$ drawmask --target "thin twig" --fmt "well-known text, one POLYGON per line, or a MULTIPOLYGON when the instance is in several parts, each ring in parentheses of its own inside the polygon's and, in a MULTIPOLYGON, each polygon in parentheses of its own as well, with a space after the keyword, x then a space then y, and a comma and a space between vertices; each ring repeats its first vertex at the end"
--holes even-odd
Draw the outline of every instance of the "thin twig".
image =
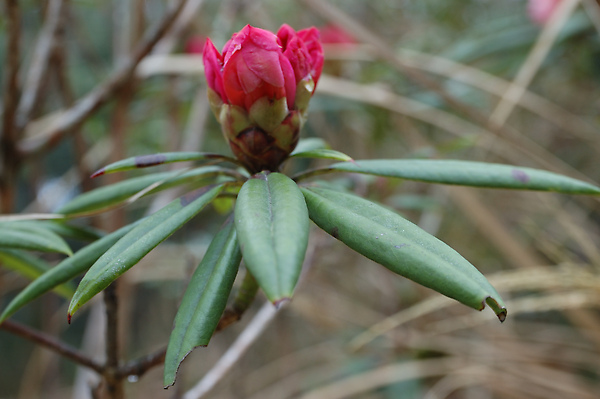
POLYGON ((274 318, 281 308, 275 308, 271 303, 266 302, 227 351, 207 374, 191 389, 183 395, 183 399, 199 399, 206 396, 227 373, 235 363, 239 360, 262 333, 274 318))
POLYGON ((398 69, 406 76, 421 86, 438 94, 450 107, 466 116, 481 126, 480 130, 486 130, 501 138, 515 149, 521 152, 547 169, 565 174, 569 174, 584 180, 590 180, 588 178, 542 147, 537 143, 508 126, 493 123, 487 115, 455 98, 448 94, 445 89, 420 71, 411 68, 404 64, 394 51, 390 51, 393 47, 357 21, 329 2, 322 0, 299 0, 312 8, 315 12, 345 28, 361 41, 370 45, 376 56, 398 69))
POLYGON ((18 76, 20 59, 21 15, 17 0, 5 0, 5 14, 7 34, 6 60, 3 62, 7 72, 6 76, 5 89, 3 95, 3 108, 2 129, 0 136, 0 213, 10 213, 13 207, 14 181, 21 155, 16 151, 17 133, 15 122, 17 104, 19 95, 18 76))
MULTIPOLYGON (((237 296, 232 308, 225 311, 220 320, 216 331, 220 331, 239 320, 246 309, 243 304, 249 305, 252 303, 247 301, 250 297, 253 298, 256 293, 256 289, 252 294, 253 289, 251 283, 247 283, 249 275, 257 289, 257 286, 254 279, 250 274, 247 274, 243 283, 237 296), (235 317, 231 318, 234 313, 235 317)), ((135 360, 130 361, 116 370, 115 375, 118 379, 130 376, 141 376, 149 370, 154 367, 164 363, 167 348, 165 347, 153 353, 135 360)))
POLYGON ((65 0, 50 0, 47 9, 46 21, 39 35, 35 48, 28 73, 23 87, 22 94, 16 113, 16 124, 19 129, 23 129, 31 117, 40 99, 45 78, 47 76, 53 51, 56 47, 55 45, 63 20, 65 0))
POLYGON ((95 371, 100 374, 104 373, 104 367, 76 349, 45 334, 32 329, 31 328, 11 320, 7 320, 0 324, 0 329, 4 330, 31 341, 49 349, 85 367, 87 367, 95 371))
POLYGON ((166 54, 171 52, 180 39, 181 36, 192 22, 196 19, 198 11, 205 0, 189 0, 184 9, 180 14, 176 21, 174 22, 173 27, 161 40, 156 46, 155 51, 156 54, 166 54))
POLYGON ((107 320, 106 327, 106 368, 110 373, 105 373, 105 377, 107 385, 107 390, 111 398, 116 399, 124 398, 122 378, 116 375, 119 364, 118 318, 118 301, 116 293, 116 286, 114 282, 104 290, 104 301, 107 320))
POLYGON ((499 126, 504 124, 509 117, 529 85, 535 76, 564 26, 571 15, 579 4, 580 0, 567 0, 559 3, 550 19, 543 29, 533 48, 529 53, 513 82, 503 96, 490 117, 490 121, 494 124, 499 126))
POLYGON ((186 4, 187 0, 180 0, 163 18, 157 26, 151 31, 146 36, 136 47, 130 56, 117 67, 108 78, 61 115, 57 120, 34 137, 23 141, 19 143, 19 149, 27 154, 32 155, 54 144, 65 134, 82 123, 103 105, 113 98, 114 93, 129 84, 138 64, 153 48, 160 39, 167 33, 175 19, 186 4))
POLYGON ((115 374, 116 378, 124 378, 130 376, 141 376, 152 368, 159 365, 164 363, 166 352, 166 347, 165 347, 155 352, 145 356, 138 359, 133 360, 118 368, 115 374))

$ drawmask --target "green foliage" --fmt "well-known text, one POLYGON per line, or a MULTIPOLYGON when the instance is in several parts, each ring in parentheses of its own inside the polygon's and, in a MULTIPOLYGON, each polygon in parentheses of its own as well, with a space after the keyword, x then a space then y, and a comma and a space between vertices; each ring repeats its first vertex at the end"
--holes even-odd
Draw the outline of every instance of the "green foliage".
POLYGON ((197 214, 218 195, 223 188, 223 184, 209 189, 199 189, 175 200, 159 211, 144 220, 131 230, 97 260, 81 281, 72 299, 68 310, 69 318, 84 304, 107 287, 122 274, 137 263, 149 252, 197 214))
POLYGON ((363 160, 350 163, 348 162, 334 164, 322 169, 309 172, 304 175, 299 175, 295 180, 300 180, 306 176, 334 171, 339 171, 368 174, 386 177, 391 177, 435 183, 491 188, 497 188, 544 191, 552 191, 570 194, 600 194, 600 189, 593 185, 568 177, 549 172, 528 168, 497 164, 465 161, 445 160, 363 160))
MULTIPOLYGON (((38 274, 36 279, 17 295, 6 307, 0 316, 0 323, 5 320, 26 304, 45 293, 71 280, 88 269, 96 260, 119 240, 119 239, 133 228, 135 224, 132 224, 107 235, 82 249, 78 251, 71 257, 67 258, 52 268, 46 267, 43 273, 38 274)), ((67 296, 68 299, 72 297, 74 290, 70 289, 67 296)))
MULTIPOLYGON (((70 317, 83 305, 139 261, 149 252, 220 196, 220 201, 235 199, 233 220, 229 220, 213 240, 191 280, 176 317, 166 356, 164 382, 167 387, 174 383, 180 363, 195 347, 208 345, 224 311, 241 259, 245 260, 249 276, 275 305, 291 298, 300 274, 308 243, 309 218, 319 227, 357 252, 399 274, 478 310, 488 304, 503 322, 508 310, 496 291, 475 267, 450 247, 392 211, 365 199, 330 189, 336 185, 335 181, 319 183, 331 188, 308 186, 299 187, 298 182, 313 176, 336 172, 355 173, 436 183, 495 188, 554 191, 572 194, 600 194, 600 189, 582 181, 535 169, 477 162, 423 159, 354 161, 343 153, 333 150, 321 139, 310 139, 299 144, 292 157, 307 157, 346 161, 298 173, 293 180, 279 172, 261 172, 249 178, 231 168, 206 166, 182 172, 163 172, 132 178, 81 194, 58 211, 72 216, 103 210, 174 186, 201 187, 213 183, 218 184, 198 189, 175 200, 151 216, 97 240, 51 269, 37 267, 37 278, 4 309, 0 321, 4 320, 33 299, 64 284, 89 268, 74 294, 68 310, 70 317)), ((0 233, 0 258, 27 275, 40 261, 14 249, 31 249, 69 253, 67 245, 50 227, 66 235, 93 238, 93 234, 63 225, 34 222, 10 222, 0 233)), ((156 156, 126 159, 101 169, 103 173, 148 166, 156 156)), ((207 159, 226 160, 226 157, 197 153, 161 154, 161 163, 207 159)))
POLYGON ((301 190, 305 197, 309 212, 310 218, 322 229, 351 248, 394 272, 441 293, 477 310, 482 310, 487 302, 502 322, 506 316, 506 309, 499 295, 478 270, 449 246, 393 212, 369 201, 356 196, 320 188, 305 188, 301 190))
POLYGON ((48 228, 44 223, 28 221, 22 221, 18 222, 0 222, 0 248, 8 248, 62 253, 71 256, 72 252, 67 243, 58 235, 48 228))
MULTIPOLYGON (((13 270, 26 277, 34 281, 33 283, 43 280, 40 276, 52 270, 50 265, 43 260, 20 250, 6 249, 0 249, 0 265, 13 270)), ((42 292, 46 292, 52 289, 58 294, 68 299, 72 296, 75 291, 73 286, 67 285, 62 285, 54 284, 53 286, 46 289, 42 292)), ((7 317, 15 311, 11 309, 10 303, 0 318, 0 323, 7 317)), ((20 293, 25 293, 25 290, 20 293)), ((69 260, 73 258, 66 258, 69 260)))
POLYGON ((232 220, 228 220, 221 230, 217 233, 192 278, 186 290, 175 318, 173 330, 170 337, 165 360, 164 385, 169 386, 174 384, 177 371, 181 362, 195 347, 208 345, 224 310, 242 257, 238 243, 235 226, 232 220))

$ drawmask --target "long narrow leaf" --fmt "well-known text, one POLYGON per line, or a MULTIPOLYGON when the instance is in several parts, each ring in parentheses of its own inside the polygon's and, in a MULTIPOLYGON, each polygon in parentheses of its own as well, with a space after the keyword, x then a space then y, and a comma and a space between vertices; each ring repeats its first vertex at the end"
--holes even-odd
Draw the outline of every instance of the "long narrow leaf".
POLYGON ((180 185, 193 182, 196 187, 200 187, 208 184, 212 182, 211 178, 232 172, 229 170, 214 166, 193 169, 182 174, 178 171, 157 173, 125 180, 120 182, 95 189, 80 195, 75 198, 61 208, 56 212, 69 215, 101 210, 123 202, 143 190, 154 184, 162 183, 145 194, 146 195, 151 195, 163 190, 180 185))
POLYGON ((242 252, 246 265, 270 301, 275 303, 291 297, 299 276, 307 247, 309 224, 308 213, 304 199, 296 183, 283 174, 262 172, 254 176, 243 185, 238 195, 235 208, 235 222, 242 252))
POLYGON ((10 222, 0 223, 0 248, 34 250, 46 252, 54 252, 61 253, 71 256, 72 252, 67 243, 59 236, 44 226, 42 222, 28 221, 21 222, 10 222))
POLYGON ((237 161, 224 155, 210 153, 194 152, 170 152, 139 156, 125 159, 108 165, 95 172, 91 177, 95 177, 106 174, 111 173, 159 165, 169 163, 191 161, 204 161, 208 160, 221 161, 228 161, 237 164, 237 161))
POLYGON ((68 312, 70 318, 79 308, 130 268, 141 260, 146 254, 171 235, 197 214, 223 190, 223 184, 215 187, 199 189, 175 200, 154 214, 148 217, 123 237, 102 256, 98 259, 86 274, 80 283, 71 301, 68 312))
POLYGON ((226 305, 242 256, 239 247, 234 223, 230 220, 214 238, 202 260, 195 272, 186 290, 175 319, 173 331, 170 336, 165 360, 164 377, 164 386, 168 387, 174 384, 178 368, 182 361, 195 347, 208 345, 226 305))
POLYGON ((294 150, 289 156, 293 156, 298 153, 317 150, 322 149, 329 149, 330 147, 327 142, 320 138, 309 138, 305 139, 301 139, 294 150))
POLYGON ((104 236, 103 232, 95 228, 84 226, 77 226, 68 224, 63 221, 44 221, 43 224, 46 228, 50 230, 64 238, 90 242, 98 240, 104 236))
POLYGON ((498 188, 545 191, 553 191, 572 194, 600 194, 600 188, 588 183, 561 175, 536 169, 499 164, 451 160, 359 160, 361 161, 339 163, 299 176, 299 179, 317 174, 338 171, 369 174, 387 177, 391 177, 435 183, 493 188, 498 188))
MULTIPOLYGON (((39 278, 44 273, 52 269, 51 268, 50 264, 41 259, 22 251, 5 249, 0 251, 0 264, 19 273, 20 274, 32 280, 39 278)), ((52 287, 56 293, 68 299, 70 299, 75 290, 74 287, 66 285, 57 285, 52 287)), ((0 318, 0 323, 2 322, 2 318, 0 318)))
MULTIPOLYGON (((122 237, 136 225, 132 224, 124 227, 114 232, 107 235, 95 242, 78 251, 71 257, 67 258, 54 267, 48 270, 37 278, 24 289, 9 303, 0 316, 0 323, 9 317, 22 307, 45 293, 85 272, 93 263, 122 237)), ((73 294, 74 290, 68 295, 69 300, 73 294)))
POLYGON ((310 217, 318 226, 356 251, 388 268, 392 271, 443 294, 477 310, 482 310, 487 302, 502 322, 506 315, 506 309, 499 295, 478 270, 458 253, 441 241, 393 212, 360 197, 327 189, 317 188, 303 188, 302 192, 306 199, 310 217))
POLYGON ((300 158, 314 158, 327 159, 341 161, 354 161, 351 157, 341 152, 334 150, 320 148, 322 149, 316 149, 299 152, 295 152, 289 156, 291 157, 300 158))

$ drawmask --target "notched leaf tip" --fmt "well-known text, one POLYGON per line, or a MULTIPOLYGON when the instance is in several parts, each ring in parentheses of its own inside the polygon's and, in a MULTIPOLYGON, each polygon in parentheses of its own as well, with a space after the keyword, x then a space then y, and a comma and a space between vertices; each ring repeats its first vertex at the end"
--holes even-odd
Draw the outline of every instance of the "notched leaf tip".
POLYGON ((163 390, 164 388, 166 390, 175 385, 178 373, 182 363, 194 350, 195 349, 199 347, 203 347, 204 348, 208 346, 209 345, 198 345, 193 348, 184 355, 179 362, 175 371, 172 381, 168 384, 163 386, 163 390))
POLYGON ((500 305, 497 301, 497 300, 490 296, 488 296, 482 304, 482 308, 478 310, 483 310, 485 307, 486 302, 488 306, 494 311, 500 322, 504 322, 507 316, 507 311, 506 307, 500 305))

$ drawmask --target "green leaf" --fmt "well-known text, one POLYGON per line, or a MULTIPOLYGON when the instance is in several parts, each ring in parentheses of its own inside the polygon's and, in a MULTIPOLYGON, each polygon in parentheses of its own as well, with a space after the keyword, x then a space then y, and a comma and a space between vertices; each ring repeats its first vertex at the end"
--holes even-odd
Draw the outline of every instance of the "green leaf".
POLYGON ((341 152, 335 150, 320 148, 322 149, 316 149, 300 152, 295 152, 289 156, 291 157, 302 158, 313 158, 328 159, 342 161, 354 161, 351 157, 341 152))
MULTIPOLYGON (((105 236, 97 241, 76 252, 73 256, 65 259, 61 262, 41 275, 18 294, 7 306, 0 317, 0 323, 4 321, 22 307, 45 293, 85 272, 93 263, 122 237, 133 228, 136 224, 131 224, 105 236)), ((70 299, 74 292, 71 292, 67 299, 70 299)))
POLYGON ((441 241, 395 213, 360 197, 323 188, 302 188, 309 211, 310 218, 322 229, 351 248, 394 272, 441 293, 477 310, 482 310, 486 303, 492 308, 502 322, 506 316, 506 310, 502 300, 496 291, 478 270, 458 253, 441 241))
MULTIPOLYGON (((22 251, 16 250, 2 249, 4 250, 0 250, 0 263, 4 266, 15 271, 28 278, 34 280, 49 270, 51 270, 51 266, 43 260, 22 251)), ((69 300, 75 291, 74 287, 66 285, 54 285, 55 292, 69 300)), ((4 320, 0 318, 0 323, 4 320)))
POLYGON ((207 187, 187 194, 175 200, 157 212, 145 219, 123 237, 94 263, 80 283, 73 297, 69 307, 69 318, 84 304, 109 285, 116 279, 134 265, 138 263, 146 254, 171 235, 197 214, 223 190, 223 185, 212 187, 207 187))
POLYGON ((158 173, 129 179, 120 182, 95 189, 78 196, 57 211, 57 213, 68 214, 75 214, 95 211, 107 208, 123 202, 143 190, 154 184, 162 183, 143 195, 151 195, 163 190, 176 186, 188 183, 194 183, 194 187, 200 187, 209 183, 213 177, 225 174, 229 174, 233 171, 218 167, 212 166, 197 168, 182 174, 178 171, 158 173))
POLYGON ((28 221, 20 222, 6 222, 0 223, 0 248, 6 248, 32 250, 47 252, 56 252, 65 254, 71 256, 72 252, 67 243, 59 236, 47 228, 42 222, 28 221))
POLYGON ((498 164, 451 160, 414 160, 363 160, 353 162, 337 163, 322 169, 309 172, 298 178, 302 178, 317 174, 338 171, 369 174, 387 177, 391 177, 435 183, 481 187, 547 191, 553 191, 572 194, 600 194, 600 188, 588 183, 546 171, 522 167, 498 164))
POLYGON ((186 290, 176 316, 173 330, 170 336, 165 360, 164 377, 164 384, 165 388, 174 384, 178 368, 182 361, 195 347, 208 345, 222 315, 235 279, 242 256, 239 247, 234 224, 230 219, 214 238, 202 260, 195 272, 186 290))
POLYGON ((305 139, 301 139, 294 150, 289 156, 293 156, 298 153, 317 150, 322 149, 329 149, 330 147, 327 142, 320 138, 309 138, 305 139))
POLYGON ((89 242, 97 240, 103 237, 104 235, 102 231, 90 227, 82 226, 78 226, 70 225, 66 223, 58 221, 47 221, 43 222, 44 226, 62 237, 64 237, 76 240, 87 241, 89 242))
POLYGON ((237 164, 237 161, 229 157, 219 154, 196 152, 170 152, 139 156, 125 159, 108 165, 100 169, 91 175, 92 178, 102 175, 116 172, 159 165, 169 163, 191 161, 218 161, 216 162, 227 161, 237 164))
POLYGON ((297 185, 284 174, 262 172, 255 175, 244 184, 239 193, 235 208, 235 223, 245 264, 269 299, 276 304, 282 300, 290 298, 293 292, 299 276, 307 247, 309 226, 308 214, 304 199, 297 185))

